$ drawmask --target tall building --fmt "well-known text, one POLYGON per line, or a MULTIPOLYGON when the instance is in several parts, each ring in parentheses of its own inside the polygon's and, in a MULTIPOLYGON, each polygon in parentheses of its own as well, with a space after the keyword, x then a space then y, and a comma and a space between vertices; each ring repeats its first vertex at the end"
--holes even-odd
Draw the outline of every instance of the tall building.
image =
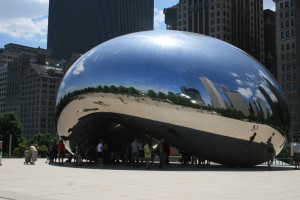
POLYGON ((64 59, 69 60, 72 53, 84 53, 97 45, 115 37, 134 32, 149 30, 153 30, 154 4, 154 0, 84 0, 60 1, 54 0, 50 0, 49 5, 48 38, 48 49, 50 52, 51 56, 57 59, 64 59))
POLYGON ((46 49, 38 48, 34 48, 26 46, 10 43, 5 45, 4 44, 4 49, 1 49, 0 54, 0 65, 5 65, 17 60, 18 59, 20 55, 25 53, 32 56, 39 54, 40 55, 47 55, 47 51, 46 49))
POLYGON ((255 58, 262 63, 264 63, 264 37, 263 8, 263 4, 262 0, 217 0, 213 1, 201 0, 180 0, 178 4, 175 7, 177 7, 177 19, 173 17, 174 7, 170 8, 165 9, 165 22, 167 25, 168 29, 193 32, 212 36, 230 43, 238 47, 254 57, 255 58), (176 19, 177 23, 174 22, 176 19))
POLYGON ((276 30, 277 52, 277 62, 278 80, 282 88, 286 95, 288 102, 290 110, 290 118, 291 122, 290 127, 290 132, 294 133, 299 131, 300 123, 300 118, 299 114, 300 110, 300 86, 300 35, 300 1, 296 0, 273 0, 276 4, 276 30))
POLYGON ((55 123, 54 118, 55 108, 56 92, 63 76, 63 70, 60 68, 50 67, 49 65, 56 65, 56 61, 53 59, 48 57, 48 53, 46 49, 29 47, 11 43, 6 45, 0 51, 0 113, 9 112, 13 112, 21 122, 23 125, 23 135, 29 138, 39 133, 56 133, 55 123))
POLYGON ((28 138, 30 138, 39 133, 49 133, 56 134, 55 121, 55 109, 56 93, 63 75, 63 70, 59 68, 50 67, 40 63, 39 64, 31 62, 29 55, 23 55, 17 60, 8 64, 7 67, 7 81, 5 105, 5 112, 13 112, 19 119, 23 126, 23 135, 28 138))
POLYGON ((7 65, 6 65, 1 66, 0 64, 0 114, 5 112, 5 106, 6 90, 6 86, 7 70, 7 65))
POLYGON ((272 75, 276 78, 277 78, 277 58, 276 39, 276 23, 275 12, 271 10, 267 9, 265 10, 264 11, 264 43, 265 45, 264 50, 265 48, 264 59, 265 57, 264 65, 272 75))

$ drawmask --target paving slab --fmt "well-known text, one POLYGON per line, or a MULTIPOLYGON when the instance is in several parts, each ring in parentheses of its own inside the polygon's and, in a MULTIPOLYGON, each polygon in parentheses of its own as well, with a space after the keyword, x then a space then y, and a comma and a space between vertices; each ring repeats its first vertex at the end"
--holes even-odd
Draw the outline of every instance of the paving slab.
POLYGON ((29 200, 82 199, 138 199, 142 200, 163 199, 169 200, 180 199, 209 199, 213 200, 232 199, 253 199, 258 200, 262 199, 283 200, 300 200, 300 170, 296 170, 291 166, 274 166, 270 172, 266 166, 259 166, 251 168, 231 168, 219 165, 214 165, 202 167, 194 166, 184 167, 177 164, 173 164, 160 171, 156 165, 148 171, 142 167, 137 169, 126 165, 116 165, 112 164, 101 167, 95 165, 85 164, 79 168, 72 163, 66 163, 63 165, 51 164, 45 163, 46 159, 39 159, 35 165, 23 165, 24 159, 3 159, 3 164, 0 168, 0 199, 13 200, 29 200))

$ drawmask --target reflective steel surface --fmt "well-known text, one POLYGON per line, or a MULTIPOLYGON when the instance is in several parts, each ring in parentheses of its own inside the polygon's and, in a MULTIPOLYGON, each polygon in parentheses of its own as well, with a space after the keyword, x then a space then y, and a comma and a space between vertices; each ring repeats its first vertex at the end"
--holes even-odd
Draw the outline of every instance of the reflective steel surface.
POLYGON ((94 48, 81 57, 67 72, 60 86, 57 97, 57 122, 58 134, 69 138, 67 145, 71 152, 79 142, 83 149, 96 144, 100 138, 126 146, 133 136, 145 141, 150 138, 159 140, 162 136, 171 145, 180 149, 191 155, 196 155, 225 165, 255 165, 265 161, 265 144, 270 137, 278 155, 286 141, 285 132, 289 122, 289 111, 284 95, 276 81, 262 65, 243 51, 229 44, 217 39, 197 34, 177 31, 148 31, 126 35, 113 39, 94 48))

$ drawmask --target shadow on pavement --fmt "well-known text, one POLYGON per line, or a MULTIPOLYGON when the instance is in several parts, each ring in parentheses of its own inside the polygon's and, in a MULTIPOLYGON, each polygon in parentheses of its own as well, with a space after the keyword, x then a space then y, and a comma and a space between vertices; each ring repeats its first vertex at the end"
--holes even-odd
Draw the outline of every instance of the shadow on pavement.
MULTIPOLYGON (((203 166, 192 165, 186 166, 181 165, 178 163, 172 163, 162 169, 159 169, 158 164, 159 163, 155 163, 148 169, 146 169, 144 165, 134 168, 131 165, 127 164, 110 164, 112 163, 105 164, 101 167, 94 163, 83 162, 82 166, 78 166, 73 163, 67 162, 66 162, 62 165, 57 164, 59 163, 50 163, 48 164, 54 167, 75 168, 87 169, 104 170, 125 170, 148 171, 176 171, 180 172, 197 171, 205 171, 224 172, 228 171, 229 172, 251 172, 266 171, 270 171, 266 165, 262 165, 251 167, 230 167, 222 165, 214 164, 203 166)), ((285 166, 277 165, 273 165, 271 171, 287 171, 294 170, 294 167, 289 165, 285 166)))

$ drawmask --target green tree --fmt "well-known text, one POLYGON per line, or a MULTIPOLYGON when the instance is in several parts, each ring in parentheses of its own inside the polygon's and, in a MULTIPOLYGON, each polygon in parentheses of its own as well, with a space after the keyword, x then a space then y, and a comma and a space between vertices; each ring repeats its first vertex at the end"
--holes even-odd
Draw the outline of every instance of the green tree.
POLYGON ((152 89, 148 90, 148 96, 151 98, 156 99, 158 97, 156 93, 152 90, 150 90, 152 89))
POLYGON ((166 94, 165 94, 161 92, 159 92, 158 95, 159 99, 167 99, 167 98, 166 94))
POLYGON ((2 136, 3 142, 3 152, 8 152, 9 148, 9 141, 10 133, 12 136, 12 152, 19 144, 19 143, 23 141, 22 132, 22 125, 18 119, 17 119, 13 113, 5 113, 1 115, 0 116, 0 135, 2 136))
POLYGON ((14 157, 21 157, 24 155, 24 151, 28 149, 30 145, 37 145, 37 148, 39 157, 46 157, 48 149, 51 145, 59 143, 58 142, 58 137, 52 134, 39 134, 34 137, 34 138, 26 140, 20 143, 18 147, 14 149, 13 154, 14 157))

